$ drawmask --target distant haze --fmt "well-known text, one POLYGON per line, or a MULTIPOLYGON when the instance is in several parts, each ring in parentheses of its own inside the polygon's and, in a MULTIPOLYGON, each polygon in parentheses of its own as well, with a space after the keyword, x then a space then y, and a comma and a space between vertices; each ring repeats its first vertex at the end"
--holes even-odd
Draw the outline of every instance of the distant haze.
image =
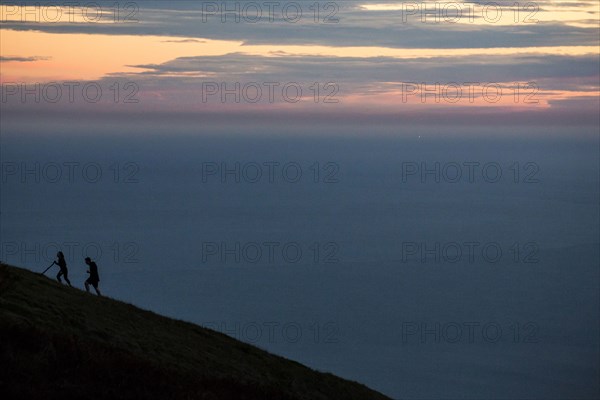
POLYGON ((319 137, 267 136, 238 131, 223 136, 150 134, 132 137, 97 131, 83 135, 2 135, 2 260, 40 272, 51 262, 55 244, 63 245, 73 282, 80 288, 85 277, 84 255, 98 256, 102 290, 108 295, 174 317, 202 324, 316 368, 354 379, 397 398, 509 398, 514 391, 531 398, 593 397, 598 389, 598 140, 580 138, 523 136, 506 140, 490 134, 475 138, 431 139, 423 129, 417 137, 399 127, 397 136, 341 137, 324 133, 319 137), (497 183, 487 182, 479 172, 450 184, 456 175, 450 164, 498 163, 504 175, 497 183), (438 175, 406 174, 422 162, 434 171, 436 162, 446 169, 438 175), (262 179, 254 184, 256 166, 269 162, 275 172, 271 183, 265 166, 262 179), (279 167, 294 162, 304 173, 296 184, 290 168, 284 178, 279 167), (50 182, 57 165, 64 165, 60 183, 50 182), (29 174, 9 173, 14 164, 31 168, 29 174), (466 243, 478 243, 470 260, 466 243), (67 177, 65 163, 70 163, 74 176, 67 177), (429 247, 429 253, 414 250, 414 245, 429 247), (97 169, 103 173, 101 181, 93 182, 97 169), (457 326, 461 326, 462 336, 454 343, 457 326), (457 248, 464 252, 461 261, 455 261, 457 248), (231 169, 224 177, 214 167, 231 169), (496 261, 495 249, 500 248, 503 256, 496 261), (322 173, 315 180, 315 162, 322 173), (497 326, 503 331, 494 342, 497 326), (236 162, 241 167, 236 184, 236 162))

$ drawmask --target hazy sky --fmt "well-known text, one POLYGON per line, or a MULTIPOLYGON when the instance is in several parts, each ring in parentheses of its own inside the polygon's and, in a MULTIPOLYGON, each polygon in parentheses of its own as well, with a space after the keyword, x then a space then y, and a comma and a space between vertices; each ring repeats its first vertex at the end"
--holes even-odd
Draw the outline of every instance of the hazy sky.
POLYGON ((567 120, 590 125, 597 124, 599 76, 599 10, 597 1, 567 1, 555 2, 453 2, 269 1, 242 2, 158 1, 78 3, 73 7, 59 1, 55 7, 10 2, 0 5, 2 25, 1 31, 2 103, 10 118, 48 110, 52 112, 82 110, 92 113, 119 112, 189 114, 226 113, 230 119, 250 113, 278 111, 302 116, 323 115, 385 119, 400 116, 417 120, 433 114, 480 122, 511 112, 516 120, 553 124, 567 120))

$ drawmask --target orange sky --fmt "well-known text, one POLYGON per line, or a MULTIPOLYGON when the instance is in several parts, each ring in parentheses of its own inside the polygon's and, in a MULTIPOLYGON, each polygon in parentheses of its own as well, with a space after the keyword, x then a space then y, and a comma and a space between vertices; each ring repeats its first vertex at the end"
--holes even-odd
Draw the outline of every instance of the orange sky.
MULTIPOLYGON (((181 57, 222 56, 233 53, 241 53, 264 57, 286 57, 317 56, 362 58, 387 57, 403 60, 410 60, 434 57, 448 58, 449 62, 458 57, 464 60, 470 57, 495 56, 515 57, 532 56, 594 56, 598 54, 598 47, 577 45, 477 48, 397 48, 378 46, 358 46, 250 44, 240 40, 217 40, 204 38, 157 35, 146 35, 63 33, 51 33, 40 30, 16 30, 1 28, 0 33, 1 56, 6 59, 1 62, 0 83, 29 83, 58 81, 93 80, 125 74, 130 77, 147 70, 134 65, 159 65, 181 57), (22 61, 30 57, 32 61, 22 61)), ((497 103, 483 102, 480 96, 473 102, 460 101, 459 105, 530 107, 548 107, 552 100, 587 97, 596 98, 598 92, 540 87, 536 104, 526 103, 517 103, 509 96, 505 96, 497 103)), ((571 26, 582 26, 587 24, 593 10, 588 6, 577 9, 570 7, 550 7, 537 12, 535 17, 547 21, 562 21, 571 26)), ((367 102, 372 105, 400 102, 397 87, 389 86, 389 90, 376 94, 353 92, 339 94, 348 104, 367 102)), ((383 4, 370 3, 361 6, 366 12, 399 9, 401 5, 391 3, 383 4)), ((7 13, 7 6, 1 6, 2 19, 6 21, 18 20, 22 11, 13 7, 7 13)), ((510 25, 506 11, 499 25, 510 25)), ((181 73, 180 77, 194 77, 200 79, 204 76, 181 73)), ((408 101, 419 104, 418 95, 408 101)), ((381 82, 381 87, 386 88, 390 82, 381 82)), ((482 20, 476 19, 472 23, 481 24, 482 20)), ((391 82, 396 85, 401 82, 391 82)))

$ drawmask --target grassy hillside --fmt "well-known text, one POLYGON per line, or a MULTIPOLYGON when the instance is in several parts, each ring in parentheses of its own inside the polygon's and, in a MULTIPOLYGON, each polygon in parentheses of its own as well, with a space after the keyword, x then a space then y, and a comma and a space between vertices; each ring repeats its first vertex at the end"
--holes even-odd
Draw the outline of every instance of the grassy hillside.
POLYGON ((79 290, 61 286, 49 279, 29 271, 0 264, 0 399, 64 399, 77 398, 102 399, 214 399, 283 400, 302 399, 363 400, 388 398, 357 383, 344 380, 333 375, 316 372, 298 363, 271 354, 217 332, 188 323, 167 318, 115 300, 97 297, 79 290))

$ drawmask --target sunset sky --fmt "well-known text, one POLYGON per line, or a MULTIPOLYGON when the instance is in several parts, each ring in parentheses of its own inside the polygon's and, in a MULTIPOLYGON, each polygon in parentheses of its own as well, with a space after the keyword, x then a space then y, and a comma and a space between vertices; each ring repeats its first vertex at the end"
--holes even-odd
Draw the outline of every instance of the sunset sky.
POLYGON ((293 114, 330 113, 337 115, 405 115, 414 117, 420 113, 449 112, 469 118, 517 110, 527 120, 546 120, 549 115, 559 119, 573 118, 580 122, 595 123, 598 107, 599 69, 598 2, 591 1, 474 3, 466 2, 280 2, 271 9, 268 2, 227 2, 228 13, 222 11, 222 2, 167 1, 118 2, 121 9, 117 18, 114 3, 100 2, 104 8, 67 6, 49 7, 6 2, 1 5, 1 76, 4 108, 26 113, 44 109, 67 111, 85 109, 93 113, 111 112, 222 113, 285 111, 293 114), (81 92, 88 81, 100 84, 103 92, 99 102, 86 102, 81 92), (21 92, 40 83, 41 102, 36 103, 33 94, 23 100, 21 92), (56 98, 56 88, 46 84, 61 86, 64 92, 56 104, 45 100, 47 96, 56 98), (69 101, 65 82, 76 82, 73 101, 69 101), (222 96, 220 85, 235 91, 237 82, 239 99, 233 94, 222 96), (138 102, 123 103, 124 98, 138 102))

